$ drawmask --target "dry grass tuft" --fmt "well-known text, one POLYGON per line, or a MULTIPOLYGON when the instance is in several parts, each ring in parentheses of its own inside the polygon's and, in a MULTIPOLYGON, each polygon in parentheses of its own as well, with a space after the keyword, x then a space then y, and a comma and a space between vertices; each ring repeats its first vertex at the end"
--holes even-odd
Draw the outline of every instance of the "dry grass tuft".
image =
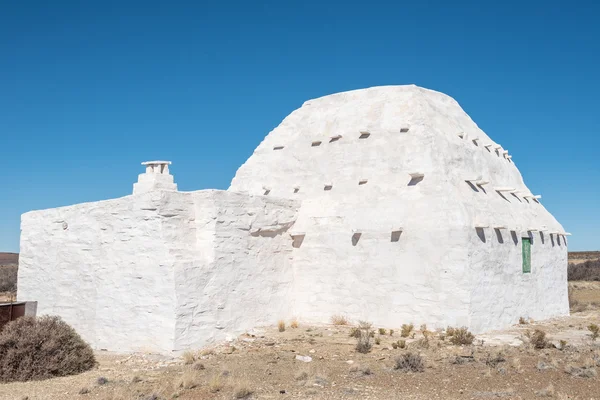
POLYGON ((245 383, 240 383, 235 387, 234 392, 234 397, 237 399, 243 399, 249 397, 253 392, 253 390, 245 383))
POLYGON ((208 387, 211 393, 216 393, 220 391, 223 387, 224 386, 222 381, 220 375, 214 375, 210 380, 208 383, 208 387))
POLYGON ((380 335, 386 335, 387 332, 386 329, 382 328, 379 328, 378 331, 380 335))
POLYGON ((520 317, 519 319, 519 323, 520 325, 524 325, 528 324, 527 320, 523 317, 520 317))
POLYGON ((343 315, 339 314, 335 314, 337 315, 332 315, 330 319, 332 324, 335 325, 348 325, 349 323, 348 319, 343 315))
POLYGON ((192 389, 200 385, 197 374, 194 370, 188 369, 184 371, 184 372, 175 385, 176 387, 184 389, 192 389))
POLYGON ((278 331, 280 332, 284 332, 286 328, 285 321, 281 320, 279 320, 278 323, 278 331))
POLYGON ((406 372, 424 372, 424 364, 422 358, 419 354, 409 352, 403 354, 396 358, 395 362, 394 369, 399 370, 406 372))
POLYGON ((200 362, 195 362, 192 367, 193 369, 198 371, 199 370, 204 370, 205 368, 204 364, 200 362))
POLYGON ((471 345, 473 342, 475 337, 465 326, 460 328, 454 328, 453 334, 449 339, 452 344, 457 345, 471 345))
POLYGON ((410 324, 403 324, 401 328, 401 337, 405 337, 404 338, 408 337, 413 330, 414 329, 414 325, 412 323, 410 324))
POLYGON ((41 317, 22 317, 7 324, 0 333, 0 382, 39 380, 61 376, 74 375, 91 369, 97 364, 92 349, 77 333, 73 328, 56 316, 43 316, 41 317))
POLYGON ((185 351, 182 355, 182 359, 184 364, 187 365, 193 364, 195 362, 196 358, 195 354, 191 351, 187 350, 189 351, 185 351))
POLYGON ((369 322, 363 321, 359 321, 358 331, 359 335, 357 339, 356 351, 364 354, 370 352, 372 347, 371 340, 371 326, 372 326, 369 322))
POLYGON ((588 326, 588 330, 592 333, 590 335, 592 340, 595 341, 600 335, 600 327, 596 324, 593 323, 588 326))
POLYGON ((295 318, 293 318, 290 323, 290 327, 294 329, 298 328, 299 326, 298 320, 295 318))
POLYGON ((534 333, 530 335, 530 341, 532 345, 535 349, 543 349, 549 347, 549 342, 546 337, 546 333, 543 331, 539 329, 535 329, 534 333))

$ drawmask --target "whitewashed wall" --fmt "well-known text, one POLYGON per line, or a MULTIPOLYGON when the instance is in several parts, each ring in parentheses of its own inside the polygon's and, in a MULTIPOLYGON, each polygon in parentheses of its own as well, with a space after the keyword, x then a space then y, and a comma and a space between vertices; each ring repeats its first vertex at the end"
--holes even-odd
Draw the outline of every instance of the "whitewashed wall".
POLYGON ((292 239, 285 232, 293 222, 298 204, 292 200, 266 198, 222 191, 202 191, 186 193, 170 191, 156 191, 117 199, 27 213, 22 216, 21 252, 18 282, 18 298, 38 300, 38 314, 60 315, 96 348, 118 351, 147 351, 170 352, 203 345, 261 324, 274 323, 286 305, 291 279, 289 260, 292 239))
POLYGON ((544 318, 568 313, 566 270, 566 245, 552 247, 548 232, 564 232, 563 228, 539 202, 523 196, 530 194, 514 162, 478 127, 451 97, 414 86, 388 86, 345 92, 308 101, 290 115, 264 139, 247 162, 238 170, 229 190, 258 194, 295 198, 303 200, 295 230, 306 234, 302 246, 293 252, 296 295, 294 299, 297 314, 313 320, 325 321, 333 313, 343 313, 393 327, 410 321, 440 327, 450 324, 466 325, 478 332, 513 324, 522 316, 544 318), (527 229, 545 230, 546 241, 535 240, 532 249, 532 274, 522 274, 521 235, 539 236, 539 232, 527 229), (414 185, 407 185, 413 172, 424 173, 424 179, 414 185), (403 229, 399 242, 390 242, 391 230, 403 229), (364 232, 357 246, 350 244, 353 231, 364 232), (478 179, 490 182, 480 188, 465 181, 478 179), (520 191, 514 195, 493 190, 508 187, 520 191), (502 227, 503 243, 499 243, 494 227, 502 227), (487 238, 482 242, 474 226, 490 226, 479 232, 487 238), (511 230, 517 237, 517 246, 512 241, 511 230), (370 136, 360 139, 361 132, 369 132, 370 136), (324 190, 324 185, 332 185, 331 190, 324 190))

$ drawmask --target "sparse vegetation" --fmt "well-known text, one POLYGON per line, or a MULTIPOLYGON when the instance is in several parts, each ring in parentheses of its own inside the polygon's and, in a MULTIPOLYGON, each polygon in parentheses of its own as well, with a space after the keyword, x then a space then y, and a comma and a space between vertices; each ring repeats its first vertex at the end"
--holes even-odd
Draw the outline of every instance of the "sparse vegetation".
POLYGON ((455 328, 450 326, 449 325, 446 329, 446 336, 450 337, 454 335, 455 331, 455 328))
POLYGON ((561 348, 559 349, 564 350, 567 345, 567 341, 565 340, 561 340, 559 341, 560 347, 561 348))
POLYGON ((299 324, 297 319, 295 318, 294 318, 291 320, 290 327, 294 329, 298 328, 299 324))
POLYGON ((520 317, 519 319, 519 323, 520 325, 524 325, 528 324, 527 320, 523 317, 520 317))
POLYGON ((424 364, 421 356, 415 353, 407 352, 397 357, 395 361, 394 369, 399 370, 406 372, 424 372, 424 364))
POLYGON ((335 314, 337 315, 332 315, 330 320, 333 325, 348 325, 349 323, 348 319, 343 315, 339 314, 335 314))
POLYGON ((16 292, 17 288, 17 273, 18 267, 15 265, 11 265, 7 266, 0 266, 0 292, 16 292))
POLYGON ((357 338, 356 351, 360 353, 369 353, 372 347, 371 340, 371 323, 364 321, 359 321, 358 331, 360 336, 357 338))
POLYGON ((590 335, 593 341, 595 341, 600 335, 600 327, 596 324, 593 323, 588 326, 588 330, 592 333, 590 335))
POLYGON ((234 397, 238 399, 243 399, 249 397, 253 392, 253 390, 245 383, 240 383, 235 387, 234 392, 234 397))
POLYGON ((96 380, 97 385, 101 385, 100 386, 104 385, 108 383, 108 379, 104 377, 98 377, 96 380))
POLYGON ((278 331, 280 332, 284 332, 286 328, 285 321, 281 320, 279 320, 278 323, 278 331))
POLYGON ((392 336, 393 336, 394 330, 392 329, 389 330, 389 335, 392 336))
POLYGON ((216 393, 220 391, 223 387, 223 383, 221 379, 220 375, 217 374, 212 377, 208 383, 208 387, 211 393, 216 393))
POLYGON ((192 389, 200 385, 198 378, 197 371, 190 369, 186 369, 177 382, 176 387, 184 389, 192 389))
POLYGON ((449 340, 452 344, 457 345, 470 345, 473 343, 475 336, 465 327, 458 328, 454 328, 451 336, 449 340))
POLYGON ((73 328, 56 316, 43 316, 38 318, 32 317, 22 317, 7 324, 0 333, 0 382, 39 380, 76 374, 92 369, 96 364, 93 352, 89 345, 85 343, 73 328))
POLYGON ((386 329, 382 328, 378 328, 380 329, 378 331, 380 335, 386 335, 387 331, 386 333, 386 329))
POLYGON ((189 365, 194 363, 196 359, 195 354, 191 351, 187 350, 189 351, 185 351, 182 355, 182 358, 183 362, 185 365, 189 365))
POLYGON ((375 339, 375 343, 376 345, 380 345, 381 344, 381 340, 380 337, 376 337, 375 339))
POLYGON ((530 341, 532 345, 535 349, 543 349, 548 347, 549 343, 546 337, 546 333, 542 330, 540 329, 536 329, 530 337, 530 341))
POLYGON ((401 337, 405 337, 403 338, 409 337, 414 328, 414 326, 411 322, 411 324, 403 324, 401 328, 401 337))
POLYGON ((570 263, 568 266, 568 281, 600 281, 600 258, 595 260, 588 260, 582 263, 576 264, 570 263))

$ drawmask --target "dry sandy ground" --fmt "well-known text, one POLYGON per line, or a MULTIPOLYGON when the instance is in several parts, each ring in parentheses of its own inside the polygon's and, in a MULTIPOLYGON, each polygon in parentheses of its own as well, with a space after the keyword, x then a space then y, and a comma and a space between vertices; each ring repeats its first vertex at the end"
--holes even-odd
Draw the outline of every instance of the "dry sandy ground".
MULTIPOLYGON (((414 339, 407 339, 407 349, 393 349, 392 343, 401 339, 398 328, 393 334, 375 335, 380 340, 367 355, 355 352, 356 339, 349 336, 351 327, 330 325, 289 327, 283 332, 278 332, 277 327, 269 327, 241 336, 237 340, 194 353, 196 360, 186 365, 182 358, 169 358, 153 355, 121 355, 97 352, 98 368, 80 375, 36 382, 0 384, 0 399, 81 399, 119 400, 194 399, 421 399, 537 399, 545 397, 559 399, 600 399, 600 347, 600 339, 593 342, 586 327, 591 323, 600 324, 600 309, 587 305, 585 310, 564 318, 515 326, 510 329, 477 336, 473 346, 453 346, 436 333, 427 343, 417 327, 414 339), (394 369, 395 358, 409 351, 421 355, 425 365, 425 372, 405 372, 394 369), (526 336, 537 328, 543 329, 556 347, 537 350, 532 347, 526 336), (295 356, 310 356, 311 362, 298 361, 295 356), (108 382, 100 384, 98 378, 105 378, 108 382)), ((600 283, 573 283, 584 288, 574 290, 576 299, 580 294, 587 299, 590 291, 596 293, 595 301, 600 300, 600 283)))

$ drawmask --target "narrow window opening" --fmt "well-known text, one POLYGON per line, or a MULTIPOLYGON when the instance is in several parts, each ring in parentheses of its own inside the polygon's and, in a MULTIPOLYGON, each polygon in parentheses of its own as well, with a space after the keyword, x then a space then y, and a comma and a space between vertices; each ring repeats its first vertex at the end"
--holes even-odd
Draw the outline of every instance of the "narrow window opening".
POLYGON ((331 137, 330 141, 328 142, 330 143, 335 142, 341 139, 343 137, 340 135, 336 135, 338 136, 331 137))
POLYGON ((391 234, 391 242, 399 242, 402 231, 400 230, 396 230, 398 231, 392 231, 391 234))
POLYGON ((530 273, 531 271, 531 241, 530 237, 523 237, 522 240, 522 272, 525 273, 530 273))
POLYGON ((478 139, 473 139, 472 142, 475 146, 479 146, 477 142, 478 139))
POLYGON ((459 138, 464 139, 465 135, 464 132, 460 132, 457 134, 459 138))
POLYGON ((303 233, 296 233, 298 234, 293 234, 291 235, 293 240, 292 245, 293 248, 300 248, 304 240, 305 236, 305 234, 303 233))
POLYGON ((265 189, 264 194, 264 195, 268 195, 269 194, 271 190, 269 189, 265 189))
POLYGON ((361 139, 365 139, 369 137, 370 136, 370 132, 366 131, 361 131, 360 134, 359 138, 361 139))
POLYGON ((327 184, 324 186, 324 190, 326 191, 328 191, 332 190, 332 184, 327 184))
POLYGON ((300 189, 301 188, 298 187, 294 188, 293 194, 294 193, 298 193, 300 189))
POLYGON ((311 147, 316 147, 320 146, 322 142, 320 141, 314 141, 313 143, 312 141, 311 147))
POLYGON ((363 233, 355 232, 352 236, 352 245, 355 246, 356 246, 359 241, 362 234, 363 233))
POLYGON ((408 126, 404 126, 400 128, 400 132, 403 133, 405 133, 409 131, 409 127, 408 126))
POLYGON ((359 181, 358 184, 359 185, 363 185, 367 184, 368 180, 367 179, 363 179, 359 181))
POLYGON ((281 150, 285 147, 283 146, 276 146, 272 149, 275 150, 281 150))

